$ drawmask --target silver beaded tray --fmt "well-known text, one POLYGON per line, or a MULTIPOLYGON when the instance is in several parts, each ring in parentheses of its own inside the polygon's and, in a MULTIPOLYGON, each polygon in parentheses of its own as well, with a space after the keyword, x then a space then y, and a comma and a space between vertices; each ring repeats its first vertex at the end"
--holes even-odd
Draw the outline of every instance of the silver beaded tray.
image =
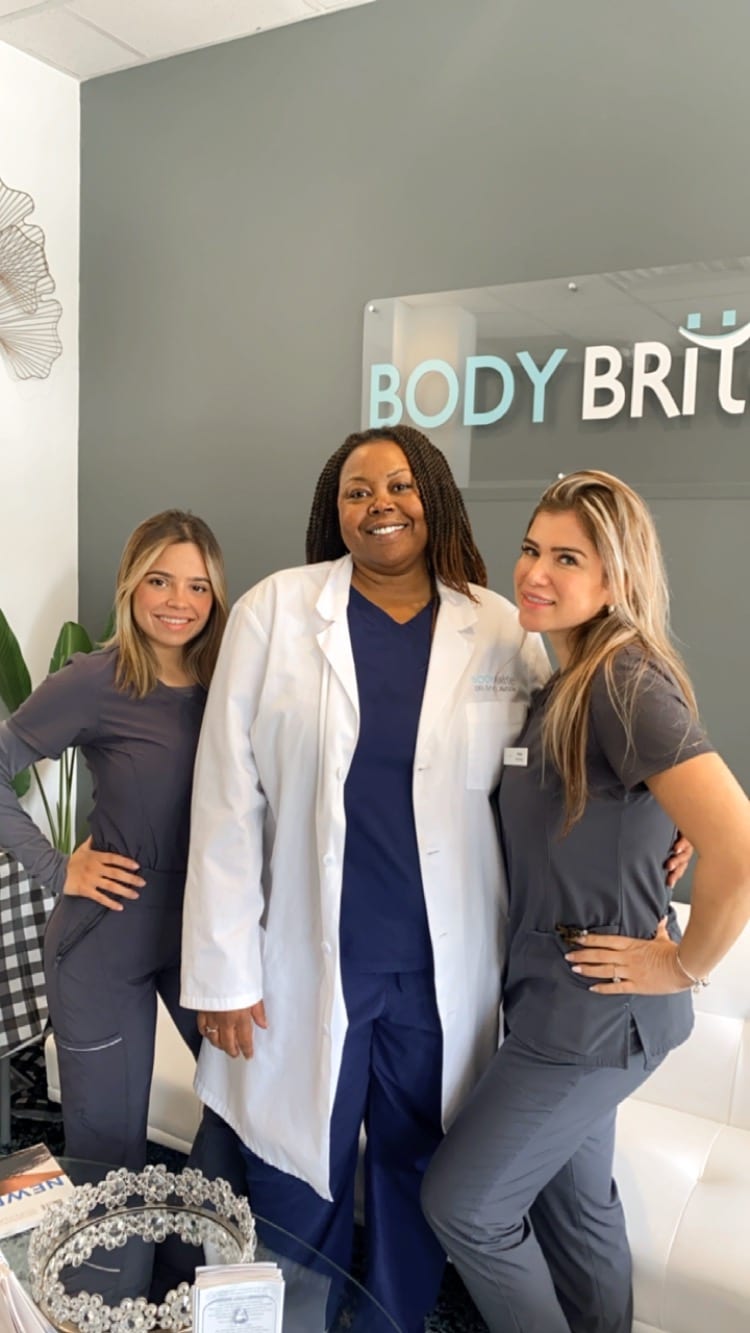
POLYGON ((125 1297, 114 1306, 107 1303, 101 1293, 79 1290, 70 1295, 60 1274, 78 1270, 103 1253, 113 1256, 136 1239, 155 1245, 174 1235, 189 1246, 203 1247, 207 1262, 235 1264, 253 1261, 256 1247, 255 1224, 246 1199, 237 1198, 225 1181, 210 1181, 194 1168, 174 1173, 157 1164, 135 1174, 124 1169, 110 1171, 100 1183, 78 1186, 72 1197, 49 1206, 29 1245, 29 1266, 32 1294, 44 1316, 62 1333, 150 1333, 154 1330, 185 1333, 192 1328, 192 1286, 187 1281, 168 1291, 158 1306, 143 1295, 125 1297))

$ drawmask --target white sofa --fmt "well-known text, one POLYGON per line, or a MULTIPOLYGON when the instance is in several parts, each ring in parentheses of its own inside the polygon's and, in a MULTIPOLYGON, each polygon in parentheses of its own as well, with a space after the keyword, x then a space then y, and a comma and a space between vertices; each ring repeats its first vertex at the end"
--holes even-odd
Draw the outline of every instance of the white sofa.
MULTIPOLYGON (((635 1333, 750 1333, 750 926, 696 1001, 696 1029, 688 1042, 671 1055, 637 1094, 620 1109, 615 1169, 626 1212, 634 1263, 635 1333)), ((197 1127, 199 1110, 192 1088, 192 1060, 164 1010, 160 1008, 155 1066, 149 1117, 149 1136, 157 1142, 186 1151, 197 1127)), ((59 1101, 59 1080, 53 1039, 48 1037, 46 1048, 49 1095, 59 1101)), ((688 908, 677 905, 684 925, 688 908)))
MULTIPOLYGON (((619 1113, 615 1171, 625 1207, 634 1262, 635 1333, 750 1333, 750 926, 714 974, 710 986, 695 997, 696 1021, 690 1040, 671 1054, 636 1095, 625 1101, 619 1113)), ((684 927, 689 909, 677 905, 684 927)))

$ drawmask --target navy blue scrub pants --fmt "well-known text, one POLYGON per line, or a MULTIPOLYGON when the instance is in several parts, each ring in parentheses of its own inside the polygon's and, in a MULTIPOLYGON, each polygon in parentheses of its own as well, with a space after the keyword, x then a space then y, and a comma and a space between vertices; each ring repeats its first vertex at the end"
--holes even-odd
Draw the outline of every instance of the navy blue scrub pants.
POLYGON ((630 1333, 632 1322, 631 1262, 622 1209, 612 1174, 616 1109, 649 1075, 636 1037, 627 1069, 573 1065, 547 1060, 509 1035, 457 1119, 426 1174, 422 1195, 425 1212, 492 1333, 630 1333))
POLYGON ((179 1005, 179 973, 183 876, 143 870, 147 882, 138 899, 125 901, 122 913, 103 907, 90 899, 63 895, 50 916, 44 943, 45 974, 50 1015, 59 1062, 66 1154, 138 1170, 146 1163, 147 1114, 153 1066, 157 998, 160 994, 184 1040, 196 1056, 201 1042, 194 1013, 179 1005))
MULTIPOLYGON (((322 1199, 308 1184, 274 1168, 243 1146, 250 1203, 255 1214, 291 1231, 348 1272, 351 1262, 354 1216, 354 1190, 361 1126, 366 1129, 365 1176, 365 1238, 367 1254, 366 1287, 405 1333, 422 1333, 424 1317, 434 1308, 446 1259, 421 1212, 419 1197, 422 1176, 442 1136, 441 1117, 442 1033, 436 1005, 432 970, 402 973, 361 973, 345 967, 343 985, 349 1023, 330 1129, 330 1183, 333 1202, 322 1199)), ((290 1252, 290 1257, 305 1263, 305 1254, 290 1252)))

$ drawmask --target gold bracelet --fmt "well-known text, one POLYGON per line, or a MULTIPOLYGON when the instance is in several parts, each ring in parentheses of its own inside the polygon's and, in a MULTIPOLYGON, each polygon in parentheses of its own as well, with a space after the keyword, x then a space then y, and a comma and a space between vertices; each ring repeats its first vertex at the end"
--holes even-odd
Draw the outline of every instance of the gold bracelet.
POLYGON ((700 994, 701 990, 710 985, 710 979, 697 977, 690 972, 684 965, 681 960, 678 947, 675 954, 675 958, 680 969, 692 984, 691 988, 694 994, 700 994))

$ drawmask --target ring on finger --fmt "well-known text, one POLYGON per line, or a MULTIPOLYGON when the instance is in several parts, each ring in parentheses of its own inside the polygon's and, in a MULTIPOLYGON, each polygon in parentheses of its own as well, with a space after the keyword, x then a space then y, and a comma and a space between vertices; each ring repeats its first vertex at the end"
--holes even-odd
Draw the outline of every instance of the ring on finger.
POLYGON ((620 976, 613 972, 612 981, 613 984, 620 984, 622 980, 620 976))
POLYGON ((213 1035, 215 1034, 220 1030, 216 1027, 212 1027, 206 1026, 203 1030, 203 1035, 213 1035))

